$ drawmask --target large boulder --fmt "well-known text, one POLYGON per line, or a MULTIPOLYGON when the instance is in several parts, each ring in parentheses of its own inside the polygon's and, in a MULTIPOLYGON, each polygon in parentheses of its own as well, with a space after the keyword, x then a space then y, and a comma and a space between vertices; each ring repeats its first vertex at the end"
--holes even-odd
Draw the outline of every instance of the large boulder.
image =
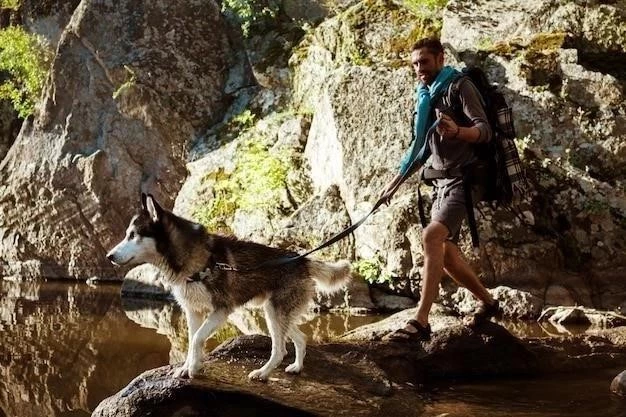
POLYGON ((24 126, 17 140, 0 166, 0 251, 2 258, 0 269, 3 275, 17 274, 23 277, 118 277, 122 274, 113 270, 103 256, 122 235, 127 223, 138 204, 139 192, 146 191, 157 195, 170 208, 186 172, 183 162, 187 140, 220 118, 237 86, 250 84, 250 75, 244 62, 232 73, 238 77, 229 78, 229 69, 236 67, 235 53, 217 3, 188 0, 169 2, 111 2, 100 0, 82 2, 75 11, 59 42, 40 112, 24 126))

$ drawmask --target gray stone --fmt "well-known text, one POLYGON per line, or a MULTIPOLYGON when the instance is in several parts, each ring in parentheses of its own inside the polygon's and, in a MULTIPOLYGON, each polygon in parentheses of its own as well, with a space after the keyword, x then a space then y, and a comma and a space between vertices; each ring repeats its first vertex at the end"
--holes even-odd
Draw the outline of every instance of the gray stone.
POLYGON ((610 385, 611 392, 620 396, 626 396, 626 371, 623 371, 615 377, 611 383, 611 387, 610 385))

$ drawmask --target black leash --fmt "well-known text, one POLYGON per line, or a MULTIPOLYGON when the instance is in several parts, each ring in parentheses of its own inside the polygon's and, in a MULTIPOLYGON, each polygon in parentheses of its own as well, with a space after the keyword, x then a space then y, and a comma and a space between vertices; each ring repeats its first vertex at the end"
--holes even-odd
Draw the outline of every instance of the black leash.
POLYGON ((215 263, 215 267, 219 270, 241 272, 249 272, 264 268, 277 266, 286 264, 300 260, 316 252, 333 244, 347 236, 364 223, 368 217, 374 213, 379 207, 393 195, 408 175, 405 175, 391 191, 388 195, 381 197, 367 214, 357 222, 337 234, 322 244, 306 252, 306 253, 290 257, 283 257, 269 260, 261 263, 253 267, 247 268, 237 268, 225 263, 215 263))

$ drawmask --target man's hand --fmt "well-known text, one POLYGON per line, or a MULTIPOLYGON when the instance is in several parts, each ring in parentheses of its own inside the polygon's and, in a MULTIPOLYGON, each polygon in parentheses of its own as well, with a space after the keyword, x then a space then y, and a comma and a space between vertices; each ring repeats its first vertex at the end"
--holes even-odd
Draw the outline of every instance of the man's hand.
POLYGON ((385 185, 385 186, 381 191, 379 194, 379 200, 382 200, 384 204, 389 204, 389 200, 394 192, 398 182, 399 182, 401 178, 401 174, 397 174, 392 181, 385 185))
POLYGON ((436 114, 439 122, 435 130, 445 139, 453 139, 458 137, 460 127, 457 124, 451 117, 443 113, 436 109, 436 114))

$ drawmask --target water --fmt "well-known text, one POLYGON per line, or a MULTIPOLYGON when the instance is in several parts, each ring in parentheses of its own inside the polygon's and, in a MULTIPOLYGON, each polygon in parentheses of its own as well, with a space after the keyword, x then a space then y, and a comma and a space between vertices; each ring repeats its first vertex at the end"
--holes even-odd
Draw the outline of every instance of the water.
MULTIPOLYGON (((119 299, 119 284, 99 285, 95 288, 82 283, 53 282, 43 283, 19 283, 0 281, 0 417, 87 417, 103 399, 117 392, 145 370, 183 361, 186 348, 186 330, 181 311, 171 303, 137 299, 119 299)), ((626 401, 609 394, 609 383, 622 369, 596 372, 588 375, 574 375, 528 380, 498 380, 475 383, 452 381, 430 388, 424 395, 427 417, 593 417, 626 417, 626 401)), ((301 327, 313 344, 327 341, 353 328, 380 320, 383 316, 326 315, 308 317, 301 327)), ((232 317, 233 324, 224 327, 206 344, 208 350, 237 334, 264 331, 264 323, 257 314, 237 314, 232 317)), ((544 326, 515 323, 504 323, 513 332, 519 334, 545 335, 563 330, 544 326)), ((583 328, 568 331, 582 333, 583 328)))
POLYGON ((626 417, 626 400, 611 394, 609 388, 611 381, 623 369, 596 371, 592 373, 546 377, 539 379, 502 380, 479 383, 450 382, 445 385, 435 387, 425 396, 426 404, 424 417, 570 417, 626 417))
MULTIPOLYGON (((138 375, 146 370, 183 361, 186 348, 186 327, 180 310, 172 303, 137 299, 133 300, 120 300, 120 284, 99 285, 91 287, 83 283, 52 282, 40 283, 19 283, 0 280, 0 417, 69 417, 88 416, 103 399, 116 393, 138 375)), ((324 315, 311 318, 301 327, 313 342, 327 340, 355 327, 373 322, 382 318, 333 315, 324 315)), ((218 332, 217 337, 208 341, 206 347, 211 350, 222 341, 241 333, 240 328, 246 332, 263 330, 264 326, 258 315, 240 315, 234 317, 236 325, 226 326, 218 332)))

